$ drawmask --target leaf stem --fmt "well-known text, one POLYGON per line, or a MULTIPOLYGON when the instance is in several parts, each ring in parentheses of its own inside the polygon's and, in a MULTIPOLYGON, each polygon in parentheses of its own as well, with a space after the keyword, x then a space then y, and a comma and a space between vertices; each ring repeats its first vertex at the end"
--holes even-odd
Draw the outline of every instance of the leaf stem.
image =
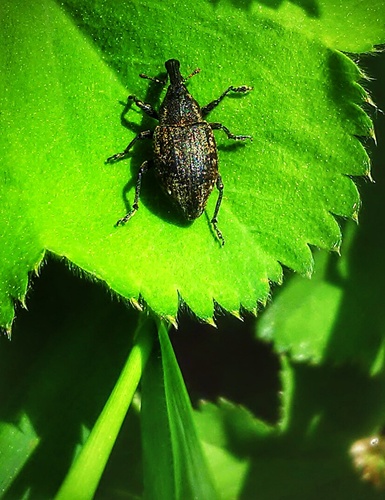
POLYGON ((80 453, 61 486, 54 500, 65 500, 74 499, 83 500, 92 499, 96 490, 117 437, 136 390, 152 348, 154 335, 152 318, 142 313, 135 334, 135 342, 112 392, 80 453))

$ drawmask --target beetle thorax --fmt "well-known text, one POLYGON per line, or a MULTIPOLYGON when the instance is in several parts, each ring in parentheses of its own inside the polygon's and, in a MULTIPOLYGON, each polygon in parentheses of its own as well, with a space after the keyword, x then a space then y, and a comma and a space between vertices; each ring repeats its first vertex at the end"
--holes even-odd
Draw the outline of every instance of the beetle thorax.
POLYGON ((164 100, 159 111, 159 121, 161 125, 182 126, 203 121, 199 105, 189 93, 184 84, 178 84, 169 86, 164 100))

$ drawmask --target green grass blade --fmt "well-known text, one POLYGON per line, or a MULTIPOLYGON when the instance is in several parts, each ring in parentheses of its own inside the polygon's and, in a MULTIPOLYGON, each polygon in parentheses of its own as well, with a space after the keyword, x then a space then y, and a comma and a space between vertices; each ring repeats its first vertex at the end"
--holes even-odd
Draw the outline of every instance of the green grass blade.
POLYGON ((154 351, 143 379, 142 421, 143 441, 145 498, 161 500, 186 500, 196 498, 208 500, 216 499, 217 495, 196 430, 193 418, 191 404, 168 336, 168 332, 164 323, 160 321, 159 330, 160 351, 154 351))
POLYGON ((153 333, 151 326, 151 319, 143 315, 137 330, 137 339, 111 395, 107 402, 86 443, 82 449, 74 465, 71 469, 57 495, 55 500, 69 500, 75 498, 84 500, 93 498, 95 492, 131 402, 141 377, 152 347, 153 333))

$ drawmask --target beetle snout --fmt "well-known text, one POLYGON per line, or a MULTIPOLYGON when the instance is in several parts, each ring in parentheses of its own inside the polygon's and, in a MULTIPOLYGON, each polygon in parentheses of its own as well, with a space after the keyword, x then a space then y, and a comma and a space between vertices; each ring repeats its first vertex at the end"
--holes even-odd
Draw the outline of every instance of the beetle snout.
POLYGON ((180 69, 180 64, 178 60, 174 59, 169 59, 171 60, 166 61, 165 66, 169 76, 171 85, 177 85, 182 83, 183 81, 183 77, 181 76, 180 69))

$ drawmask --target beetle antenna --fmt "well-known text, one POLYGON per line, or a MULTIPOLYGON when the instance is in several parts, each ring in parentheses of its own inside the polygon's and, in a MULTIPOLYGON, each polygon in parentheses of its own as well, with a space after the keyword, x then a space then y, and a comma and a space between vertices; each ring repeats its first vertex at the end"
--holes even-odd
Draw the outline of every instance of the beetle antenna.
POLYGON ((138 77, 149 80, 162 85, 164 86, 166 83, 166 81, 162 80, 159 79, 155 77, 151 77, 145 74, 142 73, 138 75, 140 76, 138 77))
POLYGON ((183 77, 183 82, 185 82, 195 75, 201 72, 200 68, 196 68, 191 74, 184 78, 183 77))

